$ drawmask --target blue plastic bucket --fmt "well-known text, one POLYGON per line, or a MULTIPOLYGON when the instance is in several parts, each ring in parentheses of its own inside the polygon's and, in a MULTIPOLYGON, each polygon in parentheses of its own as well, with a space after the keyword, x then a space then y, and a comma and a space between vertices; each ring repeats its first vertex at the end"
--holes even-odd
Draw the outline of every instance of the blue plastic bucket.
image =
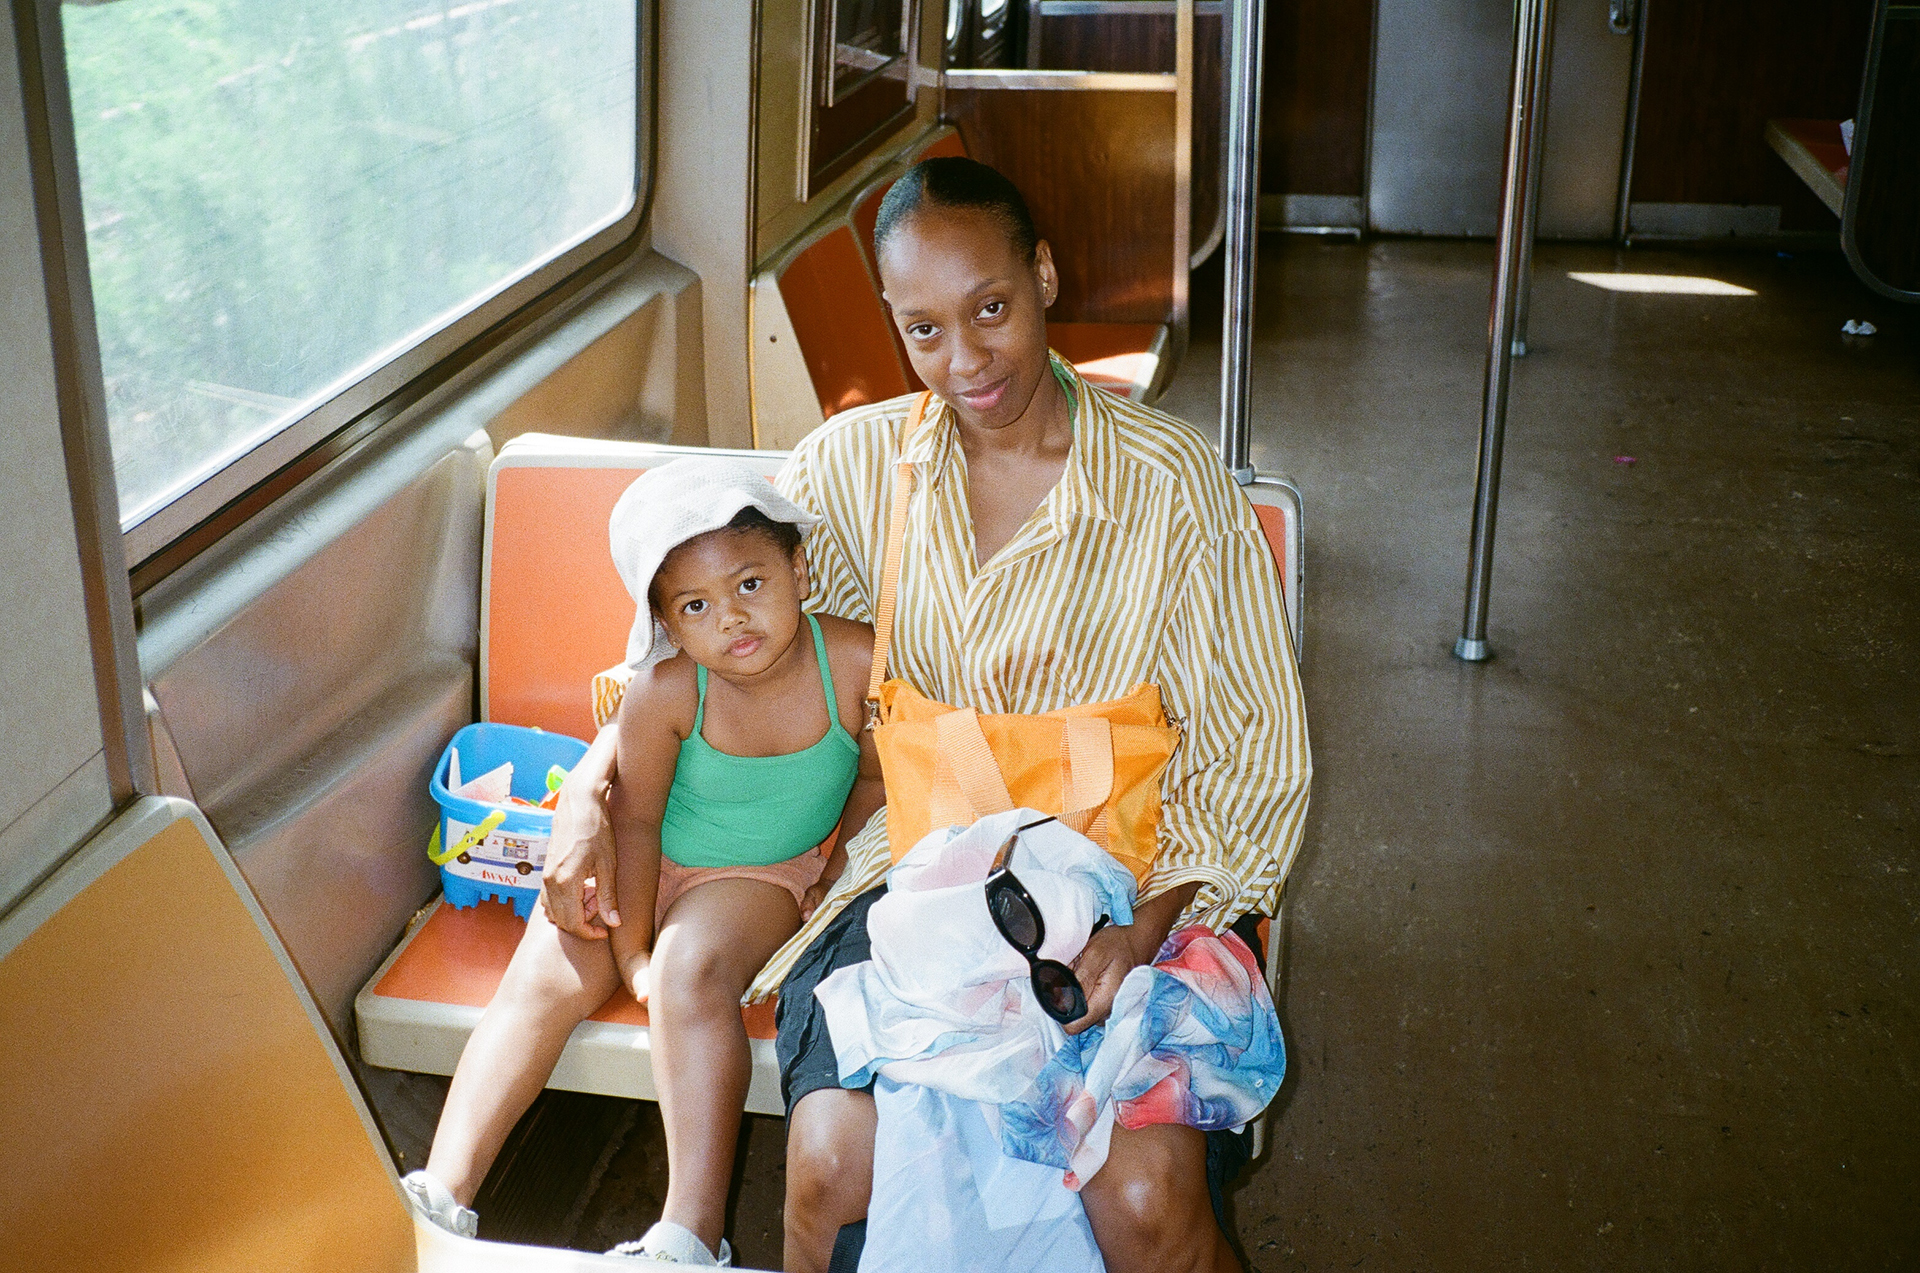
POLYGON ((512 761, 511 795, 537 803, 548 795, 547 776, 553 765, 570 771, 586 753, 589 745, 577 739, 532 728, 494 723, 482 723, 465 726, 454 736, 434 771, 429 790, 441 809, 440 823, 428 854, 438 859, 445 899, 456 908, 469 908, 490 897, 510 903, 518 917, 526 919, 540 890, 541 873, 552 828, 551 811, 467 799, 454 795, 447 786, 452 755, 458 750, 463 783, 512 761))

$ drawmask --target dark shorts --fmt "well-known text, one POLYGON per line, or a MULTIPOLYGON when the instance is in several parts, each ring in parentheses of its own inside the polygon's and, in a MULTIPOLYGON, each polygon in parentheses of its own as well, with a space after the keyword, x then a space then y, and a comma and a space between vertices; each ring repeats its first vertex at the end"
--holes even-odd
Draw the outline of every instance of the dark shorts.
MULTIPOLYGON (((804 952, 782 984, 776 1011, 776 1049, 783 1095, 789 1115, 800 1099, 816 1090, 841 1087, 836 1059, 825 1015, 813 993, 819 982, 836 970, 871 958, 867 913, 886 890, 884 884, 856 897, 804 952)), ((1250 1131, 1206 1132, 1208 1183, 1215 1217, 1231 1241, 1235 1237, 1226 1212, 1225 1191, 1249 1162, 1250 1131)), ((1258 916, 1248 916, 1234 926, 1264 969, 1264 950, 1257 937, 1258 916)), ((843 1244, 854 1239, 849 1232, 843 1236, 843 1244)))
POLYGON ((871 959, 866 916, 874 903, 887 892, 884 883, 854 898, 799 958, 782 983, 776 1007, 776 1051, 783 1096, 789 1114, 800 1099, 818 1089, 841 1087, 837 1063, 825 1015, 813 991, 833 971, 871 959))

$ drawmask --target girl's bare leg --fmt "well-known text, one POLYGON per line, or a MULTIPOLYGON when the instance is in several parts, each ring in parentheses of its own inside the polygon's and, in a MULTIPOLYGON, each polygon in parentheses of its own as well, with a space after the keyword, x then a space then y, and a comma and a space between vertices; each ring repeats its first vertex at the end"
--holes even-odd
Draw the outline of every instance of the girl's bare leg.
POLYGON ((653 1071, 667 1139, 670 1184, 662 1218, 690 1229, 710 1250, 718 1252, 739 1127, 752 1066, 739 1001, 751 979, 799 925, 798 904, 787 889, 752 879, 721 879, 696 886, 674 902, 655 941, 650 970, 653 1071))
POLYGON ((620 983, 609 942, 578 939, 555 927, 538 904, 500 986, 460 1057, 425 1169, 447 1186, 461 1206, 469 1206, 510 1131, 545 1085, 574 1027, 606 1001, 620 983))

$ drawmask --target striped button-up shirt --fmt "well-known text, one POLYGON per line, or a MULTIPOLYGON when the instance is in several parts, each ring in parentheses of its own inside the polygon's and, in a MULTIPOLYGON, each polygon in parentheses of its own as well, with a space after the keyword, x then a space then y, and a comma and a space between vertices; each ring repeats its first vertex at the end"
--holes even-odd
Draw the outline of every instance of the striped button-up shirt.
MULTIPOLYGON (((1074 410, 1072 447, 1062 478, 1014 537, 983 565, 976 561, 965 458, 951 411, 936 397, 905 456, 915 473, 902 557, 889 671, 935 699, 989 713, 1034 713, 1121 697, 1141 681, 1156 683, 1182 738, 1164 775, 1158 858, 1141 900, 1189 882, 1200 886, 1181 923, 1223 929, 1251 909, 1271 914, 1302 835, 1311 768, 1300 686, 1274 560, 1250 505, 1202 438, 1175 419, 1091 387, 1066 370, 1074 410)), ((810 608, 864 621, 872 619, 909 396, 843 412, 802 440, 777 481, 786 496, 825 519, 806 540, 815 584, 810 608)), ((884 812, 849 844, 849 865, 824 905, 756 978, 747 998, 768 995, 844 903, 879 881, 890 864, 884 812)))

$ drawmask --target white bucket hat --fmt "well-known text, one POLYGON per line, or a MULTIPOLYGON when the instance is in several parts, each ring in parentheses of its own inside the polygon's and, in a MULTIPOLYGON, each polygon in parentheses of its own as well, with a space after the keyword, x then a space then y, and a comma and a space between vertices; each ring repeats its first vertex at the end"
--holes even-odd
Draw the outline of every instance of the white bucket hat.
POLYGON ((771 520, 792 524, 804 532, 821 521, 784 497, 767 481, 735 460, 689 456, 647 470, 628 487, 614 507, 608 526, 613 563, 638 608, 625 653, 628 666, 637 671, 671 656, 677 651, 664 626, 653 616, 647 593, 661 564, 671 551, 697 536, 724 528, 743 508, 754 507, 771 520))

